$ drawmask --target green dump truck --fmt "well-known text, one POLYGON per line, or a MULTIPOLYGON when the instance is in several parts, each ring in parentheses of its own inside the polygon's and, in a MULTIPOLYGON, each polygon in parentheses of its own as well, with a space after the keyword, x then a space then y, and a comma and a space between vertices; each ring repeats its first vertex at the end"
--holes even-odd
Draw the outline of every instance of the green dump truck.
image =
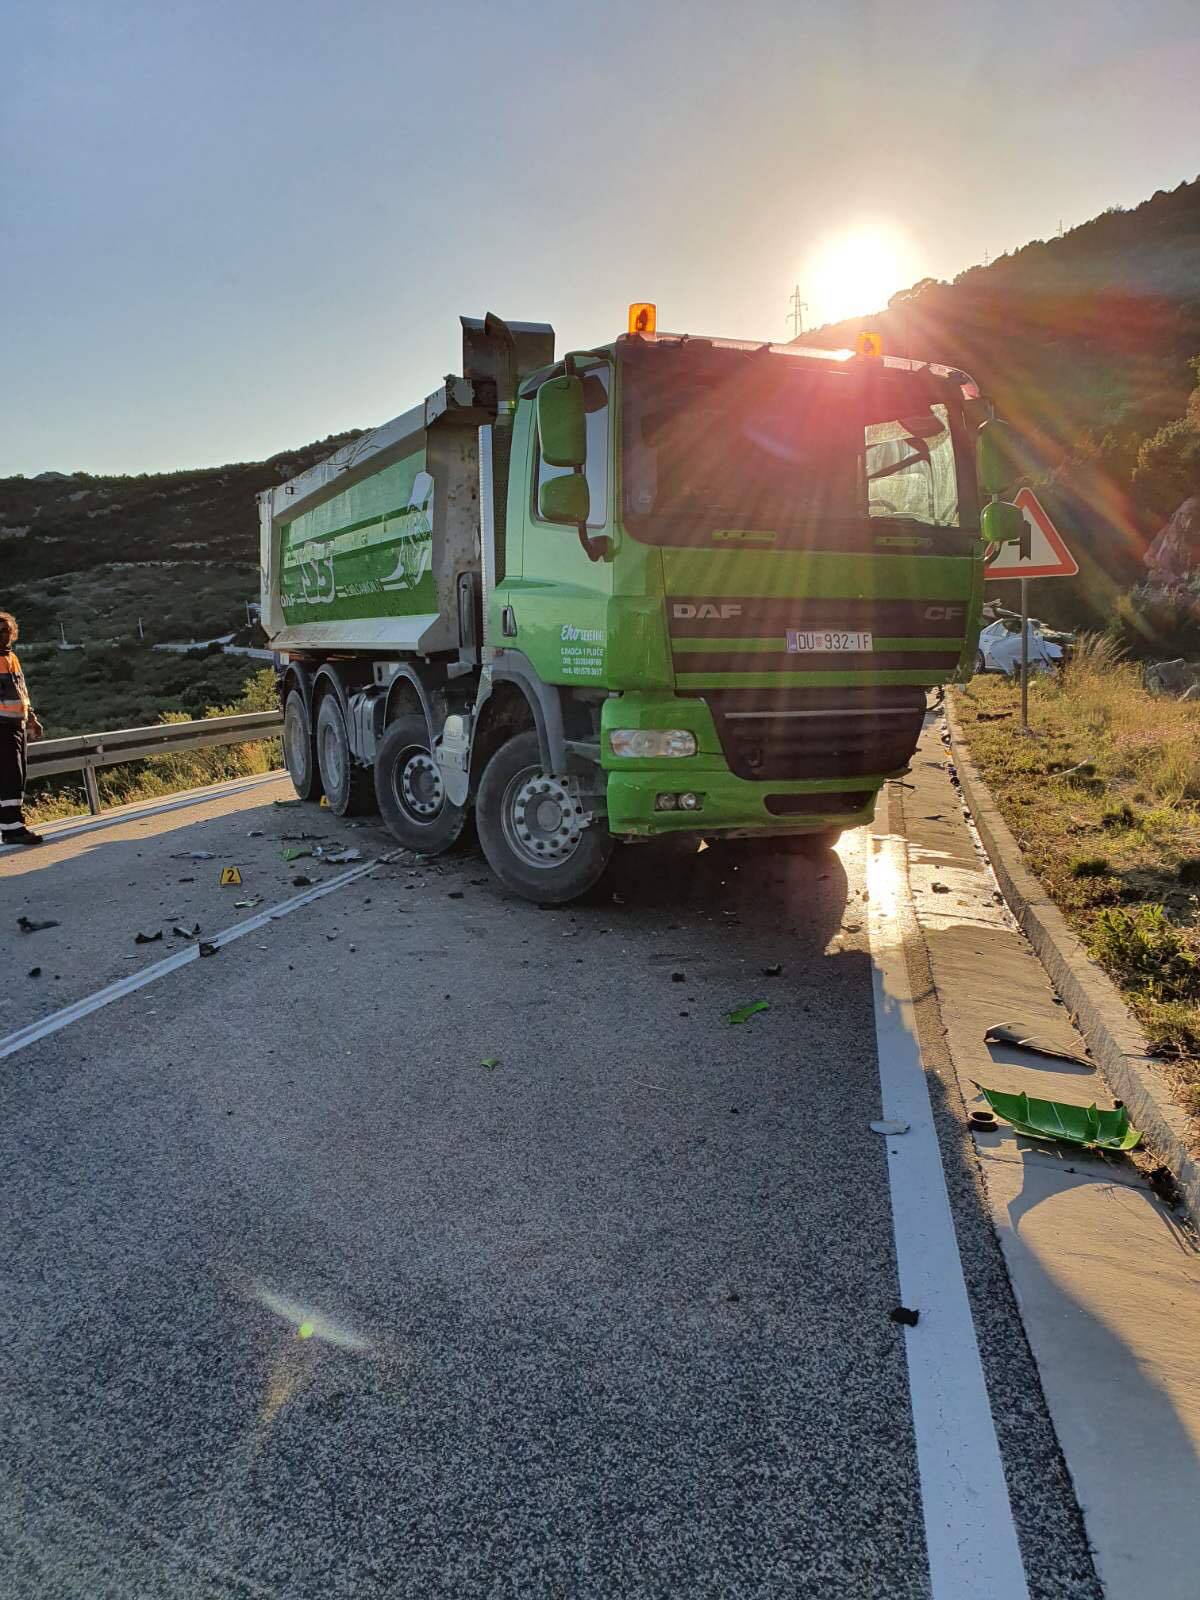
POLYGON ((869 822, 879 787, 911 759, 930 689, 974 663, 987 543, 1020 537, 1021 513, 1003 502, 1012 451, 967 374, 943 365, 883 355, 866 335, 860 353, 655 333, 648 308, 639 308, 630 332, 605 347, 556 356, 550 326, 463 317, 463 368, 417 406, 260 498, 263 620, 278 661, 286 763, 297 793, 346 814, 376 807, 400 844, 428 855, 451 850, 472 821, 491 867, 512 890, 541 902, 567 902, 597 882, 616 844, 676 835, 758 841, 775 850, 830 845, 842 830, 869 822))

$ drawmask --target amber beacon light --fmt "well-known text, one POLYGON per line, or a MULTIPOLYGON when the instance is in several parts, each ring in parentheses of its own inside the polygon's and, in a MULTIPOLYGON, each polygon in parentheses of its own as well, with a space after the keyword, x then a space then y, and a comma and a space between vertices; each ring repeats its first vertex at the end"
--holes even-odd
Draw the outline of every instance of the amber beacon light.
POLYGON ((862 331, 857 337, 855 347, 856 352, 859 356, 874 359, 882 357, 883 353, 883 342, 882 337, 878 332, 862 331))
POLYGON ((653 334, 656 330, 656 306, 651 303, 634 303, 629 306, 628 325, 629 334, 653 334))

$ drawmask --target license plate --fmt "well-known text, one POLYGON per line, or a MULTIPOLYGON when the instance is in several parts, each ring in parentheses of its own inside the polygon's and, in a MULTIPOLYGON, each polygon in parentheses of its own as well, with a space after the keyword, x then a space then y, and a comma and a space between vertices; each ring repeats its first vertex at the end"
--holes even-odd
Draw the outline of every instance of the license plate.
POLYGON ((830 630, 807 631, 787 630, 787 651, 794 653, 836 653, 841 652, 860 653, 873 651, 873 637, 870 631, 852 631, 830 630))

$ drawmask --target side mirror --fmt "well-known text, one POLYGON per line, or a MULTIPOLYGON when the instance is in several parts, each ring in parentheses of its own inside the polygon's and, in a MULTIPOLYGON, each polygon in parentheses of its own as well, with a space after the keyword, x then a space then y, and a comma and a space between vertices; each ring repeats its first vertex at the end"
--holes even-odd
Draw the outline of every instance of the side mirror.
POLYGON ((549 479, 541 484, 538 497, 539 516, 548 522, 579 526, 586 524, 590 511, 590 495, 586 477, 579 472, 549 479))
POLYGON ((1021 475, 1020 454, 1020 438, 1014 427, 997 419, 990 419, 981 424, 977 433, 977 473, 980 491, 984 494, 1004 495, 1016 482, 1021 475))
POLYGON ((562 375, 548 380, 538 388, 536 399, 537 425, 543 459, 549 465, 559 467, 581 467, 586 462, 586 421, 584 381, 576 375, 562 375))
POLYGON ((1026 539, 1027 525, 1022 511, 1014 505, 998 501, 983 506, 981 514, 981 537, 985 543, 1001 545, 1012 543, 1024 543, 1026 539))

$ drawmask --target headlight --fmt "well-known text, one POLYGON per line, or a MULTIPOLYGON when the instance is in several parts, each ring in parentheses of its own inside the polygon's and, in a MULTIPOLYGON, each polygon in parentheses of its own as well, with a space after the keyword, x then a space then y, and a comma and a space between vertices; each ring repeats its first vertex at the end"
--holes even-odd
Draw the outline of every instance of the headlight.
POLYGON ((694 734, 685 730, 651 729, 647 730, 619 729, 610 731, 609 739, 612 755, 629 758, 663 758, 690 757, 696 753, 697 746, 694 734))

